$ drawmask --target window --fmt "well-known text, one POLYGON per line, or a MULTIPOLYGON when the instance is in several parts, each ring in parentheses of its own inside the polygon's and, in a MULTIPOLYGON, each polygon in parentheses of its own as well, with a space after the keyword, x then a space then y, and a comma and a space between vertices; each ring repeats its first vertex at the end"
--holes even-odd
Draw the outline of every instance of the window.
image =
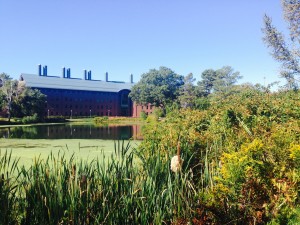
POLYGON ((121 98, 121 105, 124 106, 128 106, 129 102, 128 97, 128 93, 122 93, 121 98))

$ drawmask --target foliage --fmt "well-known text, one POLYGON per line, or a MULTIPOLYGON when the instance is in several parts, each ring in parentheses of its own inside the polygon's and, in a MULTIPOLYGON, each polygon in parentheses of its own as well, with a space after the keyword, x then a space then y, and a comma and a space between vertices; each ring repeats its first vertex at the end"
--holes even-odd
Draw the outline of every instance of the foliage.
MULTIPOLYGON (((207 98, 197 99, 202 102, 200 110, 181 109, 169 113, 164 120, 151 124, 144 129, 144 140, 140 147, 140 151, 150 158, 152 154, 149 150, 153 145, 157 146, 155 151, 163 156, 163 160, 169 161, 170 148, 174 149, 179 140, 182 146, 180 154, 192 156, 190 164, 198 192, 198 205, 194 210, 200 213, 195 217, 204 223, 227 224, 264 224, 268 222, 284 224, 291 220, 298 221, 300 172, 300 130, 299 125, 300 93, 293 91, 272 93, 258 86, 242 85, 231 89, 226 95, 218 92, 212 94, 207 98)), ((175 154, 173 149, 170 154, 175 154)))
POLYGON ((140 115, 143 120, 146 120, 147 119, 147 115, 143 110, 140 115))
POLYGON ((282 0, 282 5, 284 16, 284 18, 288 24, 288 26, 290 33, 289 39, 285 40, 283 34, 277 30, 275 26, 273 26, 272 21, 270 17, 266 15, 264 17, 264 26, 263 30, 264 36, 264 41, 269 48, 271 48, 273 58, 281 63, 282 67, 280 74, 286 79, 288 89, 298 89, 298 82, 294 75, 299 76, 300 69, 299 62, 299 42, 300 34, 299 29, 300 9, 300 5, 298 0, 282 0))
POLYGON ((97 124, 108 124, 108 120, 109 120, 108 116, 104 116, 102 117, 95 117, 94 119, 94 123, 97 124))
POLYGON ((155 114, 158 118, 163 117, 165 116, 164 111, 160 108, 156 108, 153 110, 153 114, 155 114))
POLYGON ((0 74, 0 77, 3 81, 3 85, 0 89, 0 99, 3 99, 0 104, 1 109, 5 109, 8 115, 8 119, 10 122, 11 117, 19 117, 19 118, 27 116, 32 116, 36 113, 38 120, 42 121, 44 114, 44 108, 46 96, 42 94, 39 90, 35 89, 27 88, 24 81, 20 80, 12 80, 9 75, 2 73, 4 74, 0 74))
POLYGON ((4 96, 5 102, 3 102, 8 115, 8 121, 10 121, 11 117, 12 102, 13 102, 15 95, 16 97, 18 93, 17 86, 17 81, 13 81, 7 74, 3 73, 1 75, 0 73, 0 78, 2 81, 1 91, 3 96, 4 96))
POLYGON ((39 122, 39 119, 37 114, 32 115, 34 116, 26 116, 22 118, 22 123, 24 124, 35 123, 39 122))
POLYGON ((216 70, 210 69, 208 69, 202 72, 201 76, 202 80, 198 82, 198 91, 201 96, 206 96, 214 92, 228 92, 238 80, 242 78, 242 77, 239 72, 234 72, 233 68, 229 66, 225 66, 220 69, 216 70))
POLYGON ((152 69, 147 73, 142 74, 141 79, 138 83, 133 86, 129 95, 132 100, 139 104, 146 104, 150 103, 155 106, 165 108, 167 105, 172 103, 178 97, 180 88, 184 84, 183 76, 177 74, 169 68, 164 67, 160 67, 159 70, 152 69))
POLYGON ((194 85, 195 79, 192 73, 191 73, 184 77, 184 84, 181 88, 179 97, 178 97, 181 107, 186 108, 190 108, 194 107, 194 103, 197 96, 196 89, 194 85))
MULTIPOLYGON (((8 174, 0 180, 0 191, 1 211, 0 224, 150 224, 175 223, 178 218, 191 218, 193 214, 191 209, 194 204, 194 191, 191 172, 185 170, 178 174, 171 174, 168 163, 161 162, 159 154, 154 154, 146 160, 142 155, 129 150, 129 146, 119 143, 115 145, 115 153, 108 158, 96 159, 89 163, 81 161, 76 163, 75 156, 68 159, 62 154, 55 156, 51 154, 46 160, 36 159, 30 169, 20 168, 17 172, 13 169, 17 167, 17 161, 11 163, 9 153, 0 154, 0 174, 8 174), (141 163, 141 167, 134 166, 134 157, 138 157, 141 163), (6 206, 10 207, 6 212, 6 206), (9 201, 9 205, 4 203, 9 201)), ((151 151, 155 151, 155 145, 151 151)))
POLYGON ((44 116, 45 106, 46 96, 42 94, 39 90, 35 89, 32 89, 24 87, 23 91, 19 94, 17 98, 13 101, 12 106, 12 116, 21 118, 25 116, 29 116, 37 114, 36 115, 38 120, 40 121, 42 120, 44 116))

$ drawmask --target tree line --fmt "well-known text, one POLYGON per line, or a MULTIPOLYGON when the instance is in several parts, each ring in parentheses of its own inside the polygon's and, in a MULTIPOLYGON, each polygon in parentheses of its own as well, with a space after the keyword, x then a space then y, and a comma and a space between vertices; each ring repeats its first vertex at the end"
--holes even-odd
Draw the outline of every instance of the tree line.
POLYGON ((232 89, 242 77, 238 71, 234 71, 233 67, 225 66, 217 70, 211 69, 204 70, 201 75, 201 80, 195 85, 195 79, 192 72, 185 76, 175 73, 172 69, 165 67, 161 67, 158 69, 151 69, 149 72, 142 74, 141 79, 136 85, 134 85, 129 96, 130 96, 132 100, 139 104, 147 104, 149 103, 164 110, 168 107, 172 106, 176 106, 184 108, 197 108, 197 100, 202 97, 206 97, 213 93, 221 93, 225 94, 230 92, 232 89))

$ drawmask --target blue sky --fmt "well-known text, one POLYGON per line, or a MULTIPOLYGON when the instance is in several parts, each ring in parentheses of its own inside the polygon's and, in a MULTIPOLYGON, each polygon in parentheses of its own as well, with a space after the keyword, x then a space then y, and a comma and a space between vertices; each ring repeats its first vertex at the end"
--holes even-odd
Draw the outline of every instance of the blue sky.
POLYGON ((287 27, 282 18, 280 0, 253 0, 249 1, 233 0, 217 0, 213 1, 205 0, 105 0, 28 0, 24 1, 16 0, 0 0, 0 72, 4 72, 17 79, 21 73, 37 73, 37 64, 48 65, 48 75, 61 75, 61 67, 71 68, 72 77, 83 78, 83 69, 92 70, 92 79, 104 79, 104 74, 108 71, 110 80, 116 80, 129 81, 130 74, 134 74, 134 82, 138 81, 141 74, 146 73, 149 69, 167 66, 182 76, 192 72, 198 81, 202 73, 205 69, 218 69, 226 65, 231 66, 243 76, 242 82, 260 83, 262 84, 280 80, 279 75, 280 64, 273 60, 262 40, 263 14, 267 14, 272 17, 275 25, 283 32, 287 27))

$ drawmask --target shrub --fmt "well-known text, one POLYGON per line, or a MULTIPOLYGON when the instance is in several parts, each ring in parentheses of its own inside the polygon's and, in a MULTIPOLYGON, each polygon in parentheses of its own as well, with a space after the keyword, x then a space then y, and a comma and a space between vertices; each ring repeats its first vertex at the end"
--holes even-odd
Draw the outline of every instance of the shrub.
POLYGON ((37 114, 36 113, 32 116, 27 116, 22 118, 22 122, 23 124, 36 123, 40 121, 40 119, 39 119, 37 114))
POLYGON ((143 111, 141 111, 140 117, 144 120, 148 119, 147 118, 147 114, 143 111))
POLYGON ((99 125, 103 124, 101 125, 106 124, 107 124, 109 119, 108 116, 104 116, 102 117, 95 117, 94 119, 94 123, 99 125))

